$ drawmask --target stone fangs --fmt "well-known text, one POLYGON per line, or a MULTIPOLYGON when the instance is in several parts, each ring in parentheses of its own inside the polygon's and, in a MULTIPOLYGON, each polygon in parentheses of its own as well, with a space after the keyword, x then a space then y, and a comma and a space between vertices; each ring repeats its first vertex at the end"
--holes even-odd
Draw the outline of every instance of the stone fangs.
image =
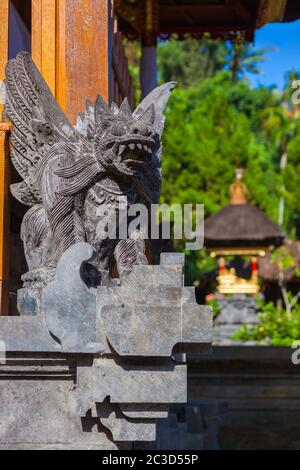
POLYGON ((144 149, 147 153, 151 154, 152 153, 152 149, 146 145, 143 145, 139 143, 138 144, 132 143, 126 145, 122 144, 119 147, 118 155, 120 155, 125 151, 126 147, 130 147, 129 148, 132 152, 136 147, 139 151, 140 150, 144 149))

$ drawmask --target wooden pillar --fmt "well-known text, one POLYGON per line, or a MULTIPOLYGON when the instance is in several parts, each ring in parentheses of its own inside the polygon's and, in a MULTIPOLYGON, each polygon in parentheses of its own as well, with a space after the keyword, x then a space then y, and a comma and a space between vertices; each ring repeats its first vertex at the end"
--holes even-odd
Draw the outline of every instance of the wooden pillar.
POLYGON ((53 94, 56 95, 56 29, 57 23, 56 4, 56 0, 32 0, 32 56, 35 63, 41 72, 53 94))
POLYGON ((75 123, 78 112, 85 110, 85 103, 86 99, 94 101, 97 94, 101 94, 108 103, 111 97, 111 65, 113 33, 112 6, 111 0, 33 0, 32 7, 32 19, 33 23, 32 34, 32 50, 33 58, 43 75, 60 105, 71 121, 75 123))
MULTIPOLYGON (((9 128, 7 124, 1 123, 0 126, 0 315, 8 314, 9 288, 9 244, 10 222, 9 199, 9 191, 10 169, 8 154, 8 142, 7 137, 9 128)), ((1 27, 0 50, 0 81, 3 81, 5 77, 5 67, 8 59, 9 47, 9 33, 8 29, 9 17, 9 0, 0 0, 0 21, 1 27)), ((2 114, 3 106, 0 102, 0 122, 2 114)))
POLYGON ((144 7, 145 13, 143 33, 141 38, 142 42, 142 53, 140 67, 140 77, 142 97, 143 98, 149 94, 157 85, 157 41, 158 19, 158 0, 144 0, 144 7))
POLYGON ((146 45, 142 44, 142 52, 140 66, 140 77, 142 98, 148 95, 157 85, 157 49, 156 45, 146 45))

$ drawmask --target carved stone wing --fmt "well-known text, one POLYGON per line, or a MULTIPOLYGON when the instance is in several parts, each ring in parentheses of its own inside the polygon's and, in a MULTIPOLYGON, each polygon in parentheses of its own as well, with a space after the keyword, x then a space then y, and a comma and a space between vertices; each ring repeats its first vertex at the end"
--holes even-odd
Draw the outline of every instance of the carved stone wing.
POLYGON ((16 58, 9 61, 6 68, 5 92, 5 115, 13 122, 13 128, 11 136, 11 159, 16 169, 22 178, 23 182, 11 185, 11 190, 16 199, 29 206, 41 202, 41 195, 35 175, 36 170, 53 145, 59 143, 69 145, 73 142, 80 141, 82 137, 71 124, 60 108, 43 78, 27 52, 21 52, 16 58))
POLYGON ((161 168, 162 144, 161 137, 163 132, 165 121, 164 111, 173 89, 177 86, 177 82, 169 82, 154 89, 140 104, 133 113, 134 119, 141 119, 149 113, 151 109, 153 110, 154 120, 153 126, 156 134, 156 145, 153 151, 150 163, 144 169, 142 177, 136 178, 135 183, 139 191, 148 202, 154 204, 158 203, 160 195, 162 179, 161 168))
POLYGON ((172 81, 164 84, 156 88, 150 93, 144 99, 139 105, 134 112, 133 115, 136 118, 141 115, 145 113, 153 104, 155 112, 154 128, 160 139, 163 132, 165 120, 164 111, 171 94, 172 90, 177 86, 176 82, 172 81))

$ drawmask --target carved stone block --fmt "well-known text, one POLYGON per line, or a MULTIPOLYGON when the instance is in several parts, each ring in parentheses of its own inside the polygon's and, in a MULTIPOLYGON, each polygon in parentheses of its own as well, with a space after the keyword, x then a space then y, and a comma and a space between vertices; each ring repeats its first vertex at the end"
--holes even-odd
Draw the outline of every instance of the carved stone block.
MULTIPOLYGON (((131 272, 123 281, 121 286, 107 287, 99 287, 97 293, 98 327, 100 331, 104 333, 111 347, 121 356, 149 356, 168 357, 172 355, 173 348, 178 344, 184 344, 185 350, 189 349, 189 344, 210 344, 212 315, 210 307, 196 305, 194 288, 183 287, 182 265, 166 265, 155 266, 134 266, 131 272)), ((172 256, 172 262, 179 260, 172 256)))
POLYGON ((10 432, 5 411, 3 417, 5 424, 0 427, 0 448, 28 448, 27 440, 31 438, 35 448, 72 448, 72 442, 87 448, 97 448, 92 435, 88 438, 85 434, 87 428, 98 429, 101 435, 100 448, 119 448, 133 441, 154 441, 156 437, 156 418, 167 418, 168 405, 176 403, 185 403, 187 399, 187 370, 183 355, 179 362, 175 351, 179 344, 182 352, 189 350, 190 345, 209 345, 211 340, 211 312, 209 308, 197 305, 195 301, 194 289, 183 286, 183 274, 182 257, 169 257, 173 264, 166 263, 159 266, 134 266, 129 274, 117 285, 108 287, 100 286, 96 289, 88 285, 83 273, 86 263, 91 260, 94 250, 87 243, 78 243, 69 248, 59 261, 54 279, 43 289, 26 288, 19 294, 25 303, 29 295, 41 301, 35 303, 40 309, 35 316, 5 317, 0 318, 0 340, 4 341, 8 354, 18 354, 22 357, 20 366, 9 362, 5 376, 10 375, 10 383, 2 382, 13 390, 12 395, 7 397, 2 396, 2 401, 15 399, 27 401, 28 407, 19 405, 13 409, 13 422, 20 420, 25 423, 29 416, 36 415, 37 425, 42 426, 40 441, 34 424, 28 427, 28 434, 26 438, 18 431, 14 437, 10 432), (56 367, 64 357, 65 352, 74 364, 74 369, 67 383, 47 383, 51 376, 60 381, 60 369, 56 367), (53 358, 50 369, 41 369, 37 359, 42 353, 51 354, 53 358), (48 402, 56 409, 51 418, 44 402, 46 390, 50 393, 48 402), (55 440, 54 417, 62 429, 55 440), (107 440, 106 430, 113 439, 114 443, 107 440), (35 359, 27 362, 28 353, 35 359), (47 432, 51 439, 46 443, 47 432), (69 425, 70 435, 66 435, 69 425), (48 432, 48 419, 51 421, 48 432))

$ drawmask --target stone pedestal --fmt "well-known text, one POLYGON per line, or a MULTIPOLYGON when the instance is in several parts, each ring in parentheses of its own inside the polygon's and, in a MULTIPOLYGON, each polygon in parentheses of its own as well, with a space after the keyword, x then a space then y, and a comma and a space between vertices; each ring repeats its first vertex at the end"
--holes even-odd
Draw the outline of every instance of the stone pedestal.
POLYGON ((113 443, 107 430, 101 424, 97 418, 93 418, 90 411, 83 417, 78 416, 77 409, 77 397, 76 374, 78 358, 74 355, 31 353, 7 353, 6 364, 0 364, 0 450, 30 449, 41 450, 50 449, 54 450, 101 449, 131 449, 131 443, 125 442, 113 443))
POLYGON ((220 312, 215 321, 213 337, 214 336, 214 345, 226 345, 237 344, 237 342, 232 340, 231 338, 233 334, 242 324, 253 325, 258 324, 259 320, 257 316, 258 308, 256 298, 243 294, 228 296, 223 296, 219 294, 215 297, 220 310, 220 312))
POLYGON ((71 247, 62 257, 58 264, 55 279, 45 289, 22 289, 19 293, 18 303, 21 317, 0 317, 0 343, 6 354, 0 366, 0 449, 117 449, 130 449, 135 441, 156 441, 156 419, 167 419, 169 406, 187 402, 187 372, 184 360, 186 352, 209 348, 211 342, 212 318, 210 307, 196 305, 194 290, 183 286, 183 255, 162 254, 160 266, 136 265, 123 281, 114 285, 88 288, 82 277, 84 263, 91 259, 93 248, 83 242, 71 247))

